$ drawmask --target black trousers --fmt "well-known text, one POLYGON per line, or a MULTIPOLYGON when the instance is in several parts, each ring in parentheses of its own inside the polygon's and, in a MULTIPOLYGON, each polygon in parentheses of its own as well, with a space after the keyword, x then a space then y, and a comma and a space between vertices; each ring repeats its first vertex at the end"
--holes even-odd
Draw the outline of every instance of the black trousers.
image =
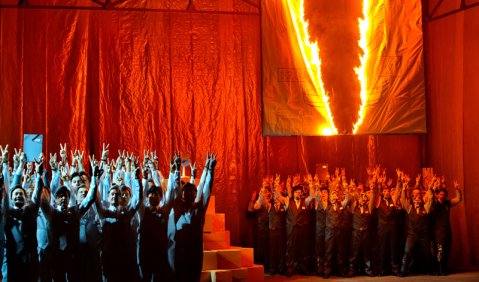
POLYGON ((317 228, 316 230, 315 243, 315 259, 316 257, 315 263, 316 271, 319 275, 323 275, 324 274, 325 252, 325 227, 321 228, 317 228))
POLYGON ((43 282, 51 282, 53 278, 53 272, 52 268, 53 264, 53 251, 50 247, 45 249, 40 249, 38 252, 38 259, 39 273, 40 281, 43 282))
POLYGON ((172 281, 172 274, 169 266, 168 261, 166 245, 163 249, 155 250, 156 249, 150 250, 145 247, 140 248, 139 254, 140 266, 140 270, 142 281, 148 282, 153 281, 172 281))
POLYGON ((419 253, 417 254, 424 259, 424 265, 426 272, 429 272, 431 268, 430 267, 431 258, 430 253, 430 242, 429 237, 427 233, 419 234, 409 233, 406 240, 406 244, 402 261, 402 266, 401 271, 405 274, 409 273, 410 271, 413 260, 412 260, 415 249, 418 249, 419 253))
POLYGON ((63 251, 58 249, 53 251, 53 260, 54 264, 52 270, 53 268, 53 281, 59 282, 74 281, 72 282, 78 281, 78 277, 75 271, 75 267, 72 253, 68 251, 63 251))
POLYGON ((434 271, 441 273, 447 273, 447 264, 451 248, 451 231, 446 231, 439 234, 435 234, 433 244, 433 248, 434 254, 433 252, 434 271))
POLYGON ((338 275, 344 276, 346 267, 346 263, 344 254, 346 253, 345 246, 342 241, 343 237, 342 230, 339 228, 326 228, 325 235, 325 253, 324 274, 330 275, 332 271, 333 261, 333 255, 335 252, 338 268, 338 275))
POLYGON ((286 259, 286 264, 289 272, 294 272, 298 268, 302 271, 307 271, 307 262, 306 264, 307 254, 305 252, 308 246, 307 233, 307 225, 300 226, 299 224, 294 226, 287 226, 287 236, 286 259))
POLYGON ((268 266, 269 261, 268 259, 269 255, 268 249, 269 243, 268 241, 269 237, 269 229, 259 228, 257 230, 255 241, 255 250, 254 248, 255 256, 255 263, 264 265, 266 269, 269 265, 268 266))
POLYGON ((398 244, 399 240, 397 227, 396 223, 391 223, 387 224, 378 224, 378 236, 380 248, 380 256, 379 258, 380 266, 379 272, 385 272, 389 261, 386 257, 389 250, 392 271, 396 273, 399 271, 398 252, 398 244))
POLYGON ((285 238, 286 236, 286 232, 284 228, 278 228, 274 230, 269 230, 269 251, 270 271, 273 272, 285 273, 286 269, 286 261, 285 263, 286 255, 286 242, 285 238))
POLYGON ((36 282, 38 278, 38 274, 37 270, 38 264, 37 253, 28 252, 30 253, 12 254, 5 254, 3 267, 6 267, 6 277, 3 277, 3 281, 10 281, 14 282, 19 281, 32 282, 36 282))
POLYGON ((358 267, 359 255, 360 251, 362 254, 362 258, 364 265, 364 271, 367 272, 371 271, 371 243, 370 245, 371 238, 369 230, 354 230, 352 236, 351 249, 351 253, 349 262, 350 266, 350 270, 353 274, 357 273, 358 267))
POLYGON ((79 281, 102 282, 102 274, 100 254, 100 250, 91 246, 87 244, 81 244, 77 255, 75 259, 75 266, 78 276, 79 281))

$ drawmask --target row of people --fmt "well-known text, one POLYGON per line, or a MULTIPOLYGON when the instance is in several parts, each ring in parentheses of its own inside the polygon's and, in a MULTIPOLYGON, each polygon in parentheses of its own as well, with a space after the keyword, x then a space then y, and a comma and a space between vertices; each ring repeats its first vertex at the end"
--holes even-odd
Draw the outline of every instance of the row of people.
POLYGON ((157 168, 156 154, 145 153, 141 168, 137 157, 119 151, 119 158, 114 162, 108 159, 109 152, 108 145, 103 146, 101 161, 90 156, 91 178, 83 170, 83 152, 72 151, 72 163, 67 163, 66 144, 60 146, 60 161, 55 154, 50 155, 51 181, 47 181, 44 156, 40 156, 34 163, 27 163, 25 153, 15 149, 13 168, 9 167, 8 145, 4 148, 0 146, 2 170, 0 177, 1 217, 1 231, 4 239, 2 272, 4 281, 198 281, 201 273, 203 251, 202 232, 205 214, 211 194, 217 155, 208 153, 198 186, 195 185, 196 165, 191 165, 191 179, 186 183, 180 180, 181 158, 178 151, 171 160, 168 180, 159 180, 163 177, 157 168))
POLYGON ((329 277, 335 268, 339 276, 355 276, 362 269, 367 276, 384 275, 390 272, 401 277, 411 272, 413 259, 423 261, 424 271, 444 275, 450 250, 451 232, 449 214, 451 207, 460 203, 462 199, 462 193, 457 182, 453 182, 458 195, 452 200, 447 199, 448 192, 445 186, 445 180, 436 176, 426 177, 422 184, 420 174, 416 179, 416 183, 412 186, 410 177, 398 169, 396 186, 392 188, 392 180, 387 180, 386 172, 378 168, 368 169, 369 178, 367 185, 358 184, 352 180, 347 182, 344 170, 336 170, 335 174, 323 183, 316 177, 306 176, 302 184, 298 175, 287 179, 286 184, 280 180, 280 176, 266 178, 259 193, 254 193, 248 207, 248 213, 256 215, 256 239, 255 252, 257 262, 266 264, 272 274, 280 273, 290 276, 297 271, 307 274, 313 272, 320 276, 329 277))

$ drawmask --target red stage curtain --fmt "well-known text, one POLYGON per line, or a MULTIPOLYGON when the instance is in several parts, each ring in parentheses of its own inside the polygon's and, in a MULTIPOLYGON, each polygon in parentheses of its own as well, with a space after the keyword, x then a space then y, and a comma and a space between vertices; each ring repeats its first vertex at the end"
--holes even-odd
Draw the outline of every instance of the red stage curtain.
MULTIPOLYGON (((427 55, 426 71, 428 75, 429 134, 426 142, 428 166, 434 167, 436 173, 445 175, 451 187, 453 179, 457 179, 460 185, 464 190, 465 201, 460 205, 452 209, 451 214, 453 233, 453 247, 451 263, 459 268, 466 268, 477 267, 479 263, 479 223, 479 206, 475 201, 479 194, 479 165, 478 161, 479 151, 477 144, 479 143, 479 123, 477 106, 479 102, 479 82, 477 68, 479 64, 479 55, 477 51, 479 47, 479 8, 477 7, 428 23, 426 32, 427 55)), ((450 197, 455 197, 454 189, 449 189, 450 197)))

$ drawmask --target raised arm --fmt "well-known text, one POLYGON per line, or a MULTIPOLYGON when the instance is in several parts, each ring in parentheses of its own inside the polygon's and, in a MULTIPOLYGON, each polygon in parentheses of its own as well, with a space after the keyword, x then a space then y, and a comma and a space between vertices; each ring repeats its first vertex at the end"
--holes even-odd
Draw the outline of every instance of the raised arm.
MULTIPOLYGON (((79 206, 79 211, 80 217, 83 216, 92 205, 94 203, 98 193, 98 188, 99 180, 98 180, 102 174, 103 173, 98 166, 93 166, 92 169, 93 174, 90 183, 90 188, 86 196, 82 201, 79 206)), ((90 164, 94 165, 93 163, 90 164)))
POLYGON ((35 185, 31 201, 35 209, 39 209, 38 208, 40 204, 40 200, 43 188, 43 182, 42 178, 43 174, 43 164, 44 162, 43 155, 40 155, 39 161, 35 160, 35 172, 36 170, 35 179, 35 185))
MULTIPOLYGON (((275 180, 274 187, 274 195, 277 200, 278 198, 278 200, 281 204, 287 208, 289 204, 289 198, 282 195, 280 190, 279 190, 281 186, 275 180)), ((288 193, 289 195, 289 192, 288 193)))
MULTIPOLYGON (((206 179, 207 174, 208 172, 209 160, 208 156, 207 156, 204 169, 203 170, 197 189, 197 194, 195 199, 195 203, 197 203, 201 201, 203 197, 203 189, 206 179)), ((193 174, 196 174, 196 164, 194 167, 194 170, 192 166, 192 176, 190 182, 190 183, 194 184, 195 182, 193 174)))
POLYGON ((180 183, 180 174, 179 176, 180 170, 179 165, 181 161, 179 157, 179 153, 175 153, 170 162, 170 171, 165 198, 165 204, 169 206, 171 206, 173 202, 176 198, 178 196, 180 183))
POLYGON ((461 189, 460 188, 458 183, 456 179, 454 182, 454 187, 456 191, 456 195, 455 198, 451 199, 451 206, 454 206, 459 204, 462 200, 462 194, 463 194, 461 189))
MULTIPOLYGON (((410 201, 408 201, 406 193, 408 189, 406 188, 407 186, 399 192, 401 192, 401 198, 400 198, 402 206, 404 207, 407 213, 409 213, 411 210, 412 204, 411 206, 410 201)), ((405 182, 404 185, 407 185, 405 182)))
POLYGON ((217 162, 216 158, 216 154, 212 153, 209 158, 209 163, 206 176, 204 188, 203 186, 203 207, 205 211, 206 211, 210 198, 212 190, 214 178, 214 172, 217 162))
POLYGON ((132 196, 131 204, 130 206, 132 211, 137 211, 139 208, 143 200, 143 188, 140 177, 140 168, 136 167, 134 171, 134 179, 132 180, 133 186, 136 188, 132 189, 134 192, 133 198, 132 196))
POLYGON ((5 191, 4 184, 4 178, 3 174, 0 174, 0 219, 0 224, 4 224, 5 222, 8 209, 8 195, 4 194, 7 193, 9 192, 7 191, 5 191))

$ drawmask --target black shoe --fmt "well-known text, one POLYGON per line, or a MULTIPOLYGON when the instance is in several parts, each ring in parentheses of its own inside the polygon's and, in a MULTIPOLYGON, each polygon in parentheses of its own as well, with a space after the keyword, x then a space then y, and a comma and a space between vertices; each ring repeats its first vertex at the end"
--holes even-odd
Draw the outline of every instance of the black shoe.
POLYGON ((370 277, 374 277, 374 273, 373 272, 369 270, 370 271, 366 271, 366 275, 370 277))
POLYGON ((325 273, 323 276, 324 279, 328 279, 330 276, 330 274, 329 273, 325 273))
POLYGON ((276 275, 277 273, 277 271, 275 270, 270 270, 269 273, 271 275, 276 275))
POLYGON ((294 273, 293 271, 287 271, 285 274, 286 277, 292 277, 294 273))
POLYGON ((355 275, 354 271, 351 270, 347 272, 346 273, 345 277, 351 277, 355 276, 355 275))

